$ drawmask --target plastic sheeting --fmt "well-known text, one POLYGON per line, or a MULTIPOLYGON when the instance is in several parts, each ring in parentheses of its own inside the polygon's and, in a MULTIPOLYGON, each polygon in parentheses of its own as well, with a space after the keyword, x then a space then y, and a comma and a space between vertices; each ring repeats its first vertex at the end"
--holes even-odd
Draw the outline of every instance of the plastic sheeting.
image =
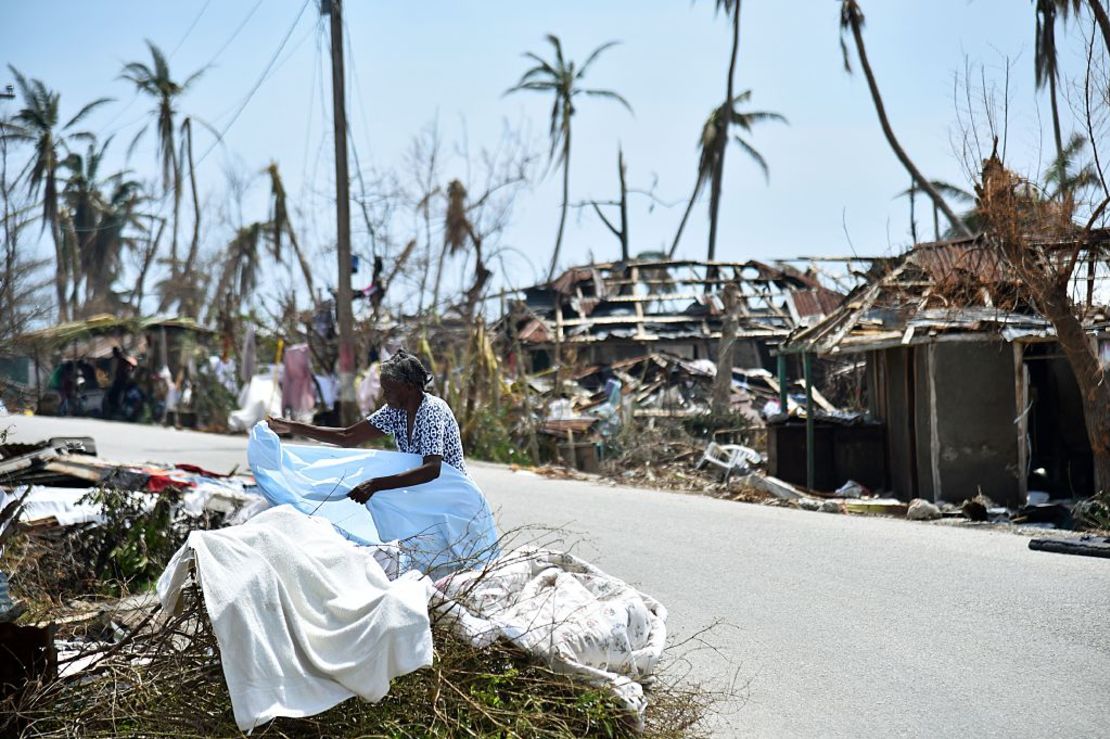
POLYGON ((546 661, 556 671, 577 675, 594 684, 609 687, 630 711, 642 718, 646 705, 642 685, 651 679, 665 647, 667 611, 659 602, 571 554, 524 547, 506 554, 481 572, 458 573, 438 583, 440 590, 437 605, 457 631, 481 648, 502 637, 546 661))
POLYGON ((281 396, 275 385, 273 371, 267 370, 253 376, 242 390, 238 399, 240 408, 229 415, 228 426, 231 431, 245 431, 269 415, 281 417, 281 396))
POLYGON ((370 552, 345 540, 326 523, 281 506, 260 514, 245 524, 216 531, 193 531, 158 581, 158 595, 164 609, 173 614, 193 561, 216 639, 237 725, 246 732, 278 716, 300 717, 318 714, 355 695, 373 702, 387 695, 391 679, 432 664, 433 650, 427 605, 431 584, 415 573, 391 582, 370 552))
POLYGON ((401 570, 418 569, 435 577, 486 562, 498 556, 497 533, 487 501, 471 479, 445 463, 438 479, 418 486, 379 492, 364 506, 345 498, 352 488, 365 480, 406 471, 422 464, 420 456, 389 451, 283 444, 264 422, 252 428, 248 445, 248 460, 262 494, 274 505, 289 504, 306 514, 324 516, 353 542, 370 545, 398 540, 402 552, 401 570))

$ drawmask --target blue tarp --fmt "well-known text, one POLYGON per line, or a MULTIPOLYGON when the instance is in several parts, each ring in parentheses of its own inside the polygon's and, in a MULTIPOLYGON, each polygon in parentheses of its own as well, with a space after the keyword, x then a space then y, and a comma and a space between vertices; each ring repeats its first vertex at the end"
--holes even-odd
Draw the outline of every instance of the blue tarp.
POLYGON ((263 421, 252 427, 248 447, 248 461, 262 494, 274 505, 290 504, 305 514, 327 517, 346 537, 360 544, 370 545, 399 540, 408 560, 402 563, 403 569, 416 568, 434 576, 483 563, 498 556, 497 533, 488 504, 475 483, 467 476, 444 462, 438 479, 415 487, 377 492, 365 506, 345 498, 352 488, 365 480, 406 471, 423 463, 418 455, 379 450, 347 449, 325 446, 283 444, 263 421))

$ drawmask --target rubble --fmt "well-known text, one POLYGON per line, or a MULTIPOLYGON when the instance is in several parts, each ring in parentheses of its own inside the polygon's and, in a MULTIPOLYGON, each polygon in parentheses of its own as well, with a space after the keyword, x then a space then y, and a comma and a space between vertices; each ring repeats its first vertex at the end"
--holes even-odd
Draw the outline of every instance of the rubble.
POLYGON ((942 514, 940 508, 930 502, 918 498, 910 501, 906 514, 908 520, 927 521, 941 518, 942 514))
POLYGON ((1030 539, 1029 546, 1030 550, 1104 558, 1110 558, 1110 537, 1083 536, 1079 539, 1030 539))

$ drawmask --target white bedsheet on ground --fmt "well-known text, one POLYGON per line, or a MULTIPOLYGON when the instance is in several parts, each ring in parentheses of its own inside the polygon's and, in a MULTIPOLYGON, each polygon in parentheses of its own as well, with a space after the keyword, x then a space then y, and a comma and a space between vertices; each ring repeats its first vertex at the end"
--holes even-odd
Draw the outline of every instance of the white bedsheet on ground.
POLYGON ((532 548, 523 548, 504 554, 484 571, 466 571, 441 580, 437 604, 452 625, 479 647, 503 637, 545 660, 553 669, 583 677, 593 684, 611 686, 620 700, 641 718, 646 705, 641 683, 649 681, 663 652, 666 638, 666 610, 659 602, 573 555, 532 548))
POLYGON ((194 563, 220 653, 237 725, 246 732, 278 716, 300 717, 317 714, 355 695, 374 702, 387 695, 390 679, 432 664, 432 643, 428 613, 429 582, 417 572, 390 582, 369 548, 357 547, 338 533, 328 521, 304 515, 287 505, 264 511, 244 524, 215 531, 195 531, 174 557, 158 582, 158 594, 164 609, 172 614, 188 576, 190 561, 194 563))

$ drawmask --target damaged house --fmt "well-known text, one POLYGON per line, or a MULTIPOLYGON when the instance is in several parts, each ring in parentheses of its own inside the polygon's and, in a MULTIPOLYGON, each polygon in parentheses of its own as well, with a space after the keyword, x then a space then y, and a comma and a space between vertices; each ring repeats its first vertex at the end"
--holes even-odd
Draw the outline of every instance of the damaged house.
MULTIPOLYGON (((1092 456, 1084 425, 1084 406, 1072 368, 1055 341, 1054 327, 1031 306, 1019 280, 982 238, 922 244, 897 259, 875 261, 868 283, 854 290, 839 308, 817 324, 797 331, 782 347, 782 352, 826 357, 852 355, 865 358, 865 407, 883 429, 878 450, 868 462, 870 475, 899 498, 959 503, 981 492, 999 504, 1014 507, 1024 504, 1031 489, 1049 493, 1054 498, 1081 497, 1093 492, 1092 456)), ((1103 357, 1110 349, 1105 311, 1092 305, 1093 290, 1088 289, 1083 325, 1103 357)), ((816 488, 827 489, 845 482, 836 475, 834 460, 814 445, 816 488)), ((772 474, 791 475, 781 459, 776 467, 772 449, 772 474)))
POLYGON ((524 299, 513 308, 513 321, 530 371, 540 371, 552 365, 554 354, 572 351, 578 363, 609 364, 661 351, 688 360, 715 359, 724 317, 723 287, 731 283, 739 287, 738 330, 733 366, 749 368, 772 368, 770 349, 797 328, 815 323, 837 307, 843 296, 823 286, 813 275, 783 264, 773 266, 755 261, 739 263, 635 260, 627 262, 601 263, 572 268, 551 282, 524 289, 524 299))

